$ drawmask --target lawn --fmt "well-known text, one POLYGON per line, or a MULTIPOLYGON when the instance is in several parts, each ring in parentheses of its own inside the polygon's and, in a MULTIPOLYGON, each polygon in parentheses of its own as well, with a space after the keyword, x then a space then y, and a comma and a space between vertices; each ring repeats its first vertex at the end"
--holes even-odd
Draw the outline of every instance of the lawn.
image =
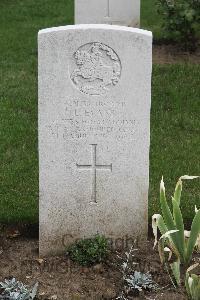
MULTIPOLYGON (((0 12, 1 16, 0 23, 0 50, 1 54, 0 63, 1 76, 0 85, 0 176, 0 222, 38 222, 38 166, 37 143, 37 33, 40 28, 69 24, 73 24, 73 2, 65 0, 56 1, 50 0, 0 0, 0 12)), ((199 126, 200 104, 199 98, 200 92, 200 65, 195 65, 155 65, 153 69, 152 95, 151 135, 150 174, 149 216, 158 210, 159 181, 163 174, 165 178, 167 190, 172 194, 176 180, 180 175, 200 173, 200 133, 199 126)), ((190 221, 193 215, 195 203, 200 206, 199 184, 198 180, 194 182, 185 183, 183 203, 185 220, 190 221)), ((144 28, 152 29, 157 37, 161 34, 160 19, 156 17, 155 7, 150 0, 144 0, 142 4, 142 24, 144 28)))

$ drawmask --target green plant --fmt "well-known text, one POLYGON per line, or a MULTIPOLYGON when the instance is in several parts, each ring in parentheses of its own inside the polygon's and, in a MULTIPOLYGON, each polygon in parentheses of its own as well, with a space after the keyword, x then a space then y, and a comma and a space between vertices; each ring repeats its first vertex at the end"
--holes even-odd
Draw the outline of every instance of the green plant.
POLYGON ((199 276, 195 274, 190 274, 191 271, 198 266, 200 265, 198 264, 196 264, 192 266, 186 271, 186 275, 185 284, 186 288, 189 298, 193 300, 200 300, 200 276, 199 276))
POLYGON ((37 292, 38 287, 38 283, 36 283, 32 289, 30 289, 25 285, 21 282, 18 281, 14 278, 10 280, 5 279, 5 282, 0 282, 0 289, 3 291, 0 291, 0 299, 9 300, 30 300, 35 299, 37 292))
POLYGON ((129 251, 130 252, 125 252, 126 257, 125 261, 123 257, 118 257, 122 260, 121 269, 122 274, 123 278, 123 289, 120 294, 116 299, 121 300, 128 300, 129 298, 129 293, 132 292, 140 292, 144 290, 156 290, 159 286, 153 281, 152 276, 149 272, 145 273, 140 272, 135 270, 136 265, 138 265, 138 263, 134 262, 134 251, 136 251, 139 249, 133 249, 133 245, 129 251))
POLYGON ((175 261, 169 265, 178 285, 180 282, 180 266, 181 262, 184 266, 187 266, 191 260, 193 251, 196 245, 198 246, 200 231, 200 211, 195 206, 195 216, 193 220, 190 232, 184 230, 184 226, 183 219, 180 207, 181 200, 182 186, 182 180, 196 179, 199 176, 188 176, 186 175, 181 177, 178 181, 176 186, 174 195, 172 198, 172 205, 173 211, 172 213, 166 199, 164 182, 162 178, 160 188, 160 200, 162 215, 158 214, 153 215, 152 220, 153 234, 154 232, 155 240, 154 247, 158 244, 158 248, 161 260, 161 262, 167 266, 167 263, 171 261, 172 253, 175 258, 175 261), (161 238, 157 242, 157 228, 159 228, 161 234, 161 238), (165 254, 167 252, 169 253, 168 260, 166 262, 165 254))
POLYGON ((151 290, 156 289, 157 285, 153 282, 152 277, 150 273, 143 273, 136 271, 135 270, 134 274, 131 274, 125 278, 125 280, 130 288, 130 289, 134 290, 138 290, 140 292, 143 290, 151 290))
POLYGON ((93 238, 87 239, 85 239, 78 241, 74 244, 67 248, 67 253, 71 259, 81 265, 85 266, 89 266, 104 261, 108 254, 108 244, 107 239, 103 236, 97 235, 93 238))
POLYGON ((158 13, 162 14, 164 21, 164 27, 168 34, 168 37, 173 40, 182 43, 187 50, 195 50, 197 43, 197 37, 196 35, 198 31, 198 23, 200 20, 200 0, 157 0, 158 9, 158 13))

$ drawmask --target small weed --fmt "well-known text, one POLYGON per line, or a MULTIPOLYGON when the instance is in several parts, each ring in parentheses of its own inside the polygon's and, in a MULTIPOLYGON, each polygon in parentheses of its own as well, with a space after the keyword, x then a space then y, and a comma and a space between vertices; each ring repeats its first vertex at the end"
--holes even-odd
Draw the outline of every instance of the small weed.
POLYGON ((107 239, 103 236, 96 235, 94 238, 86 239, 85 239, 78 241, 74 244, 67 248, 67 253, 72 260, 83 266, 89 266, 104 261, 108 254, 108 246, 107 239))
POLYGON ((32 289, 30 289, 25 285, 21 282, 18 281, 14 278, 10 279, 12 280, 5 279, 5 281, 4 282, 0 282, 0 291, 1 289, 0 299, 5 300, 30 300, 35 299, 37 292, 38 287, 38 283, 36 283, 32 289))
POLYGON ((133 290, 137 290, 140 292, 143 290, 151 290, 156 289, 156 284, 153 282, 152 277, 150 273, 143 273, 136 271, 135 270, 134 274, 131 274, 125 278, 125 280, 132 291, 133 290))
POLYGON ((134 262, 134 251, 137 251, 137 249, 133 249, 133 247, 132 247, 129 252, 125 252, 126 258, 122 263, 121 268, 123 279, 123 288, 121 294, 115 299, 120 300, 126 300, 130 299, 128 298, 130 294, 135 295, 145 290, 149 291, 151 290, 155 290, 159 287, 158 286, 153 280, 151 275, 149 272, 145 273, 139 272, 135 270, 137 263, 134 262))

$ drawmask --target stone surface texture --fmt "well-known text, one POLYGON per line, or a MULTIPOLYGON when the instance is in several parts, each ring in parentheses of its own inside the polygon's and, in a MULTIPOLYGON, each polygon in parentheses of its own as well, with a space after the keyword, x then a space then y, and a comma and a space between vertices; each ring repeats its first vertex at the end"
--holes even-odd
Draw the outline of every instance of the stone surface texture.
POLYGON ((80 238, 87 238, 99 234, 103 234, 115 241, 119 238, 143 238, 147 237, 149 168, 150 122, 151 87, 152 55, 152 32, 120 26, 104 25, 74 25, 41 30, 38 36, 39 64, 39 169, 40 191, 40 256, 64 252, 65 247, 80 238))
POLYGON ((75 24, 106 24, 126 26, 135 27, 140 27, 140 0, 75 0, 75 24))

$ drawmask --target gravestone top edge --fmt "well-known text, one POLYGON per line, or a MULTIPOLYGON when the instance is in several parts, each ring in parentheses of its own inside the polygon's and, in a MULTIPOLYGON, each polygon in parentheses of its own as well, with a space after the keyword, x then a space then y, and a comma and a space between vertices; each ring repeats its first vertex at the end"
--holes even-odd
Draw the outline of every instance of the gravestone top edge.
POLYGON ((121 31, 128 32, 132 33, 139 34, 152 38, 152 32, 147 30, 130 27, 116 25, 100 24, 79 24, 77 25, 71 25, 54 27, 43 29, 42 29, 38 32, 38 36, 44 34, 56 32, 71 30, 80 30, 95 29, 115 31, 121 31))

